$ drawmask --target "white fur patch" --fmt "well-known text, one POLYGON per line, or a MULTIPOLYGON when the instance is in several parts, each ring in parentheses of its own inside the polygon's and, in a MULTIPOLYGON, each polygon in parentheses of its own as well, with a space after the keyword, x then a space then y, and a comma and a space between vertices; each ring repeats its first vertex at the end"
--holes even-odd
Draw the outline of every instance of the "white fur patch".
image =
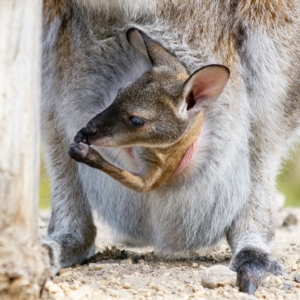
POLYGON ((124 13, 131 14, 139 14, 147 12, 154 11, 156 6, 156 0, 147 1, 147 3, 146 4, 144 0, 77 0, 79 4, 80 4, 92 10, 106 11, 106 13, 110 13, 112 11, 120 11, 124 13))

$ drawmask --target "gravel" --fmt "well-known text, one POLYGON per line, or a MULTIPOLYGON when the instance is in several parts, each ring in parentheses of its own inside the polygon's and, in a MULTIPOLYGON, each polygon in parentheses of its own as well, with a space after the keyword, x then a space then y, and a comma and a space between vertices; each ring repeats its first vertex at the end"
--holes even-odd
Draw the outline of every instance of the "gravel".
MULTIPOLYGON (((97 237, 97 254, 84 265, 77 265, 73 267, 61 269, 55 277, 47 282, 42 295, 42 299, 144 299, 236 299, 242 300, 259 299, 300 299, 300 223, 293 224, 289 223, 287 227, 282 226, 285 218, 291 214, 300 221, 300 208, 282 208, 277 214, 275 219, 277 223, 276 238, 273 247, 273 254, 285 270, 284 275, 280 276, 268 275, 263 285, 256 292, 254 297, 240 292, 234 284, 235 278, 234 273, 227 268, 231 255, 230 250, 225 241, 221 242, 218 246, 204 251, 200 251, 189 257, 177 256, 167 258, 156 253, 150 248, 133 248, 120 244, 114 243, 107 227, 102 224, 102 228, 97 237), (209 286, 215 288, 207 288, 204 277, 212 279, 216 284, 209 286)), ((40 212, 40 228, 41 234, 45 234, 49 218, 49 212, 40 212)))

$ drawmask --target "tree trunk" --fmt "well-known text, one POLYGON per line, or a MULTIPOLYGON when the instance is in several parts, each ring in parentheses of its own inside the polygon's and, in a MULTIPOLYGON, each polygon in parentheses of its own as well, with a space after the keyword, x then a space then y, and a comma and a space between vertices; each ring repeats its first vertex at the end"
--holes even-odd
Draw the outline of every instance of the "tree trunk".
POLYGON ((39 149, 40 145, 39 128, 39 115, 41 47, 41 14, 42 2, 38 0, 0 0, 0 134, 1 138, 0 153, 0 299, 38 299, 42 288, 48 276, 48 258, 39 243, 37 227, 38 209, 39 167, 39 149))

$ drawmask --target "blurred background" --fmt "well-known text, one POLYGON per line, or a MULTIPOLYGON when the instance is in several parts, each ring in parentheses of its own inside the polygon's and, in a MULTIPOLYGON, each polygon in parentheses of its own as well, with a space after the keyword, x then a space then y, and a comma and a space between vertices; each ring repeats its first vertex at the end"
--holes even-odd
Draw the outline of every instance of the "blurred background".
MULTIPOLYGON (((278 190, 286 196, 285 206, 300 206, 300 146, 297 151, 292 152, 290 158, 284 162, 282 173, 278 176, 277 181, 278 190)), ((40 209, 46 209, 50 208, 51 204, 50 199, 50 187, 49 180, 43 157, 42 158, 41 168, 40 185, 40 209)))
POLYGON ((300 206, 300 144, 298 150, 291 152, 290 158, 284 162, 282 171, 277 178, 277 184, 278 190, 284 194, 286 198, 285 206, 300 206))

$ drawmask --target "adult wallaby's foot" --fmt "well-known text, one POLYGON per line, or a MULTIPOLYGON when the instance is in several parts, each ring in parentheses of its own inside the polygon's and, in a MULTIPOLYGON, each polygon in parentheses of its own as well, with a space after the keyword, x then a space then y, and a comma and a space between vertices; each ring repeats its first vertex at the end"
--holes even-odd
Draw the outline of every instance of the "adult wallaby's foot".
POLYGON ((55 276, 57 272, 60 268, 66 267, 82 263, 86 260, 94 255, 95 251, 94 239, 95 237, 93 234, 82 243, 74 234, 61 234, 63 235, 53 237, 49 236, 42 238, 42 244, 48 251, 50 259, 51 271, 51 275, 55 276))
POLYGON ((273 259, 271 255, 262 250, 258 248, 254 248, 246 247, 239 252, 232 260, 231 266, 237 273, 237 285, 241 291, 250 294, 254 294, 258 287, 264 280, 268 272, 273 274, 278 275, 282 274, 282 269, 278 262, 273 259))

